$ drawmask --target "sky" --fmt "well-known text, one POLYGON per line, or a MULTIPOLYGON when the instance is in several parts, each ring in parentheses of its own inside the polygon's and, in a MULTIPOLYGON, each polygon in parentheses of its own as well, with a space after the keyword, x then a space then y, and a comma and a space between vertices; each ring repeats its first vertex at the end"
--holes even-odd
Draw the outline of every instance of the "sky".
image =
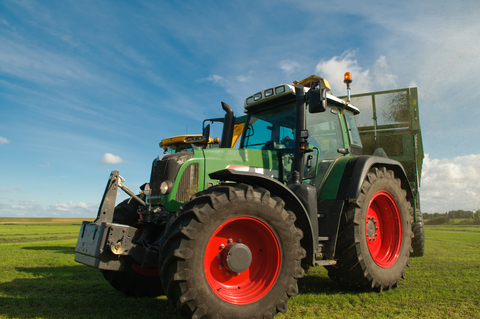
POLYGON ((329 80, 334 94, 345 95, 344 72, 351 71, 353 78, 351 94, 411 87, 418 87, 420 116, 425 154, 420 193, 422 211, 428 213, 480 209, 480 144, 478 140, 480 109, 475 101, 479 100, 480 44, 479 1, 443 0, 407 1, 296 1, 292 0, 198 1, 68 1, 1 0, 0 5, 0 217, 60 217, 95 218, 111 170, 118 170, 126 180, 125 185, 135 191, 149 179, 152 160, 162 153, 157 144, 164 138, 175 135, 201 133, 203 119, 224 116, 220 101, 230 104, 236 115, 242 115, 244 98, 263 89, 316 74, 329 80))

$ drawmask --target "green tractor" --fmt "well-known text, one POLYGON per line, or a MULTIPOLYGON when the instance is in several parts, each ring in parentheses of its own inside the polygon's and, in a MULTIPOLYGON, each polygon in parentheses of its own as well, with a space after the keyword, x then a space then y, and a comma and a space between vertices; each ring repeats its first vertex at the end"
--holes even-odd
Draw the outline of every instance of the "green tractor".
MULTIPOLYGON (((221 140, 217 137, 213 139, 209 134, 209 129, 210 125, 216 122, 224 122, 225 118, 215 118, 213 119, 207 119, 203 121, 204 131, 204 135, 200 134, 189 134, 181 135, 165 138, 159 143, 159 147, 164 150, 164 154, 172 154, 186 151, 190 151, 208 148, 219 148, 221 140), (204 127, 207 122, 211 122, 207 126, 208 128, 204 127)), ((234 123, 234 128, 231 147, 234 147, 241 135, 245 124, 246 116, 236 117, 234 123)))
POLYGON ((310 267, 324 266, 333 280, 347 289, 366 291, 380 291, 397 287, 408 265, 412 245, 415 196, 401 162, 386 157, 362 155, 362 143, 355 119, 360 109, 330 94, 328 82, 315 75, 292 85, 279 85, 259 92, 247 98, 244 105, 247 117, 238 148, 231 148, 235 121, 231 106, 221 103, 226 112, 220 147, 164 155, 153 161, 150 182, 143 185, 138 196, 123 185, 124 181, 116 170, 111 173, 95 222, 83 222, 76 248, 76 261, 100 269, 111 285, 128 296, 155 296, 165 294, 180 314, 190 318, 270 318, 279 312, 286 313, 289 298, 298 294, 297 282, 310 267), (118 187, 133 197, 114 207, 118 187))

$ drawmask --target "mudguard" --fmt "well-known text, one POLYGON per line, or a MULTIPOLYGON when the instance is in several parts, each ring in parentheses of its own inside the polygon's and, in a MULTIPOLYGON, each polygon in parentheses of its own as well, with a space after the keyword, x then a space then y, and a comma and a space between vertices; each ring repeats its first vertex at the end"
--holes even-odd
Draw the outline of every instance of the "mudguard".
POLYGON ((331 187, 337 187, 335 196, 335 189, 323 189, 320 194, 318 203, 320 220, 319 221, 319 236, 325 238, 324 249, 323 254, 326 259, 333 259, 334 257, 340 221, 344 205, 349 202, 355 202, 360 194, 362 184, 367 174, 372 167, 378 167, 383 166, 395 173, 395 176, 401 180, 402 187, 407 193, 406 198, 413 203, 413 193, 404 170, 400 162, 385 157, 371 156, 362 156, 358 157, 351 157, 347 162, 339 163, 336 172, 327 178, 327 181, 323 184, 331 187), (340 182, 335 181, 340 177, 340 182))
POLYGON ((378 167, 383 166, 395 173, 395 176, 401 180, 402 188, 406 190, 407 194, 406 199, 412 202, 413 198, 413 193, 406 174, 402 165, 400 162, 388 158, 376 156, 368 156, 367 155, 354 158, 347 163, 337 192, 337 200, 345 200, 350 201, 355 200, 359 196, 362 183, 364 180, 369 170, 373 167, 378 167))

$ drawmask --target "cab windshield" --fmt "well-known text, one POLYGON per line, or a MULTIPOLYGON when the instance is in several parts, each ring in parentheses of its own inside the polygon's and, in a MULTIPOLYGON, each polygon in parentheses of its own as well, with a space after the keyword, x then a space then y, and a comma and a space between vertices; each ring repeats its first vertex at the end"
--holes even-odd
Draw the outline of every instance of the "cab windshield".
POLYGON ((249 118, 248 124, 241 147, 249 149, 274 150, 283 150, 289 152, 294 152, 295 131, 296 121, 296 114, 294 104, 292 106, 280 112, 275 113, 269 112, 251 115, 249 118))
MULTIPOLYGON (((269 150, 275 150, 284 153, 294 153, 295 141, 296 115, 294 104, 291 107, 282 111, 277 113, 255 114, 250 116, 247 129, 244 137, 243 148, 269 150)), ((337 110, 336 107, 327 107, 326 112, 316 113, 307 113, 306 123, 309 134, 308 141, 312 148, 318 149, 321 159, 333 159, 339 155, 337 149, 344 147, 342 132, 337 110)))

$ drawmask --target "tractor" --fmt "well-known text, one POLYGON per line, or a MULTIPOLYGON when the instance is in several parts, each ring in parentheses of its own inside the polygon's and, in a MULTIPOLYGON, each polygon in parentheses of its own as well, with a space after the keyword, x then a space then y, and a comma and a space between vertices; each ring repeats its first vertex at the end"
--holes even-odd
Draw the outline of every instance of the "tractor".
MULTIPOLYGON (((355 119, 360 110, 350 103, 331 94, 329 82, 317 76, 310 76, 302 81, 271 87, 249 96, 244 103, 246 118, 238 149, 232 148, 235 120, 231 106, 222 102, 225 114, 222 138, 219 148, 196 150, 164 155, 153 160, 150 181, 141 186, 141 194, 136 194, 124 185, 125 181, 116 170, 111 173, 95 221, 82 223, 76 248, 76 261, 101 270, 104 276, 113 287, 129 296, 167 296, 180 315, 190 318, 273 318, 278 312, 287 313, 288 299, 299 294, 297 282, 310 267, 325 266, 330 278, 346 289, 361 291, 382 291, 397 287, 405 274, 412 248, 415 195, 402 163, 385 156, 363 155, 361 138, 355 119), (131 198, 115 206, 118 188, 123 189, 131 198)), ((204 138, 209 136, 208 125, 204 130, 204 138)))
MULTIPOLYGON (((207 148, 218 148, 221 142, 218 137, 212 138, 208 133, 208 137, 201 134, 186 134, 165 138, 159 143, 159 147, 164 150, 164 154, 171 154, 186 151, 190 151, 207 148)), ((234 147, 238 140, 242 132, 246 118, 246 115, 241 117, 235 118, 235 124, 231 147, 234 147)), ((208 126, 216 122, 223 122, 225 118, 219 118, 217 119, 206 119, 203 123, 205 135, 207 134, 205 124, 209 122, 208 126)))

